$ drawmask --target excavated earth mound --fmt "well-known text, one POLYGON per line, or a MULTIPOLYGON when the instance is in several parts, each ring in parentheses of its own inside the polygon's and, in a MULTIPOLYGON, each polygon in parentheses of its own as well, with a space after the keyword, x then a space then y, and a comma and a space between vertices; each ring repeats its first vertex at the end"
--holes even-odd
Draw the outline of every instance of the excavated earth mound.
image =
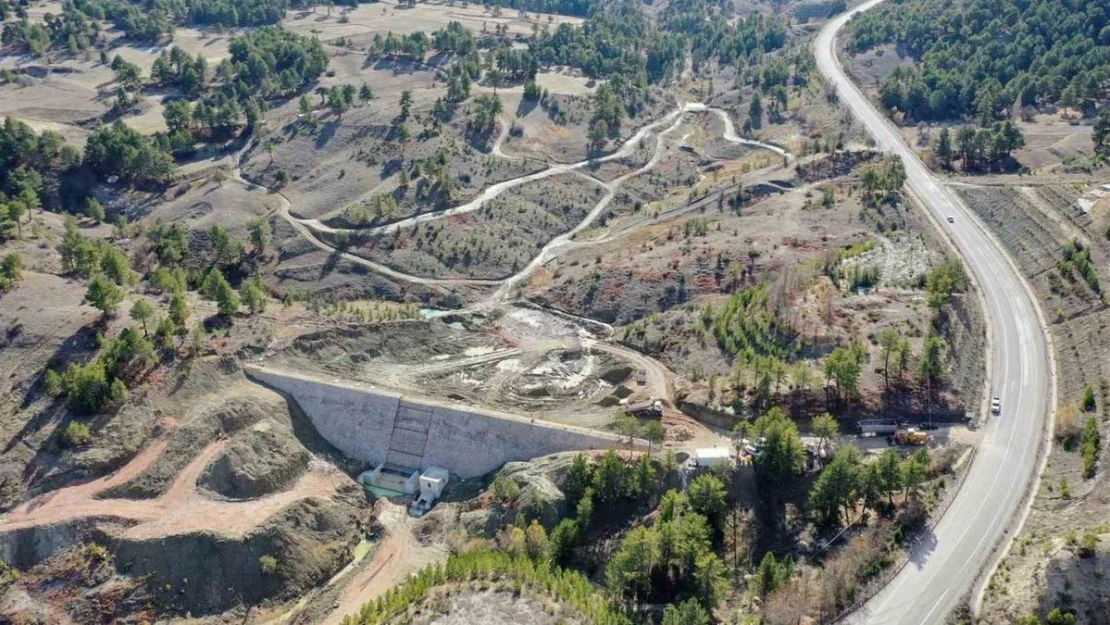
POLYGON ((304 448, 297 444, 288 430, 265 423, 260 424, 238 435, 218 457, 208 465, 198 482, 198 486, 230 499, 249 499, 287 489, 306 471, 311 456, 304 448))
POLYGON ((186 423, 174 432, 165 452, 156 462, 132 480, 102 493, 102 498, 151 499, 163 494, 180 472, 209 441, 232 434, 283 413, 288 417, 288 408, 280 396, 264 391, 249 394, 225 395, 198 409, 186 418, 186 423))

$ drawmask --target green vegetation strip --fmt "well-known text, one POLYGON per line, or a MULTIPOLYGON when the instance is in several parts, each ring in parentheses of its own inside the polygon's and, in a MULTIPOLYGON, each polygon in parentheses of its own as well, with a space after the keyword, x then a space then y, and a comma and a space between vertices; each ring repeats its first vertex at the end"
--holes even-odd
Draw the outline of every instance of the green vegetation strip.
POLYGON ((415 605, 428 598, 430 590, 447 584, 477 581, 506 582, 531 589, 575 608, 596 625, 624 625, 632 622, 623 610, 611 606, 606 597, 581 574, 521 555, 514 556, 503 552, 480 549, 452 555, 445 564, 429 566, 412 576, 403 584, 394 588, 374 601, 364 604, 357 614, 345 617, 342 625, 382 625, 395 622, 415 605))

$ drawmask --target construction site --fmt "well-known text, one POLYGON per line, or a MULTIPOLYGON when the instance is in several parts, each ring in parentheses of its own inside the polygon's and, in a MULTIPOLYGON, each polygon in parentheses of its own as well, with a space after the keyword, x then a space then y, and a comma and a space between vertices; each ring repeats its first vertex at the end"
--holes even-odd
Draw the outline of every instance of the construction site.
MULTIPOLYGON (((322 51, 318 82, 263 109, 252 131, 184 156, 163 191, 98 189, 106 216, 35 207, 19 218, 2 245, 23 255, 23 274, 0 302, 0 623, 158 622, 339 625, 422 571, 467 551, 530 549, 539 535, 573 544, 558 562, 600 590, 627 534, 661 523, 660 500, 705 475, 720 479, 729 514, 704 514, 705 554, 721 559, 732 583, 718 615, 795 623, 800 584, 869 593, 907 552, 899 541, 948 503, 979 442, 988 330, 974 289, 920 205, 901 189, 897 163, 873 143, 810 63, 810 46, 829 5, 740 0, 726 31, 777 44, 774 51, 706 63, 685 57, 666 78, 631 86, 547 58, 527 85, 492 69, 498 55, 539 53, 546 29, 579 29, 592 18, 488 5, 385 0, 356 6, 306 5, 281 16, 278 27, 322 51), (861 510, 817 509, 808 493, 825 467, 843 449, 859 451, 857 476, 878 462, 924 476, 915 488, 898 486, 861 510), (460 51, 382 52, 387 34, 445 43, 445 33, 472 41, 479 64, 466 97, 448 93, 453 75, 472 59, 460 51), (755 468, 768 448, 767 417, 799 443, 780 487, 759 489, 755 468), (595 474, 632 475, 578 519, 583 492, 568 482, 578 462, 595 474), (765 553, 798 564, 776 592, 755 589, 750 575, 765 553), (123 252, 119 302, 100 308, 86 290, 114 265, 108 248, 123 252), (103 403, 89 410, 74 398, 99 365, 105 368, 103 403), (87 274, 72 268, 74 239, 105 256, 87 274), (336 107, 334 94, 366 85, 354 104, 336 107), (220 302, 217 272, 240 301, 220 302), (759 519, 761 497, 781 509, 759 519), (109 360, 145 351, 124 367, 109 360), (934 292, 945 269, 951 290, 934 292)), ((999 235, 1051 307, 1071 357, 1061 361, 1069 398, 1089 387, 1110 398, 1099 372, 1079 365, 1080 345, 1101 343, 1101 334, 1070 320, 1103 313, 1104 304, 1061 266, 1061 246, 1073 239, 1102 259, 1110 250, 1102 235, 1110 189, 1073 180, 1016 189, 971 176, 949 183, 999 235)), ((116 70, 92 53, 58 59, 0 56, 0 69, 19 69, 18 80, 0 82, 0 109, 82 147, 107 115, 116 70)), ((505 586, 471 587, 463 582, 413 605, 408 623, 590 623, 570 602, 505 586)), ((254 26, 220 29, 188 26, 175 35, 212 77, 254 26)), ((146 137, 166 131, 160 119, 178 89, 146 85, 119 123, 146 137)), ((164 45, 140 46, 105 21, 105 46, 151 75, 164 45)), ((643 600, 662 606, 695 594, 668 581, 643 600)), ((848 607, 840 596, 806 598, 822 616, 848 607)), ((63 9, 56 0, 32 0, 32 23, 63 9)), ((665 22, 668 6, 634 8, 651 14, 651 30, 665 22)), ((694 558, 653 576, 669 580, 698 562, 694 558)))

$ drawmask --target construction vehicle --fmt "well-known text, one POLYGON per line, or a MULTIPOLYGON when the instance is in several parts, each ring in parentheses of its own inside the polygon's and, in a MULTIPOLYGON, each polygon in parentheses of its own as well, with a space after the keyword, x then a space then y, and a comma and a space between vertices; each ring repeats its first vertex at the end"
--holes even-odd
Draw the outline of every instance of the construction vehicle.
POLYGON ((929 442, 930 436, 926 433, 916 428, 911 427, 909 428, 902 428, 895 431, 892 437, 892 442, 899 445, 924 445, 929 442))
POLYGON ((859 422, 859 426, 862 434, 866 436, 873 436, 881 434, 890 435, 894 433, 898 428, 897 422, 893 420, 864 420, 859 422))
POLYGON ((625 403, 625 411, 627 414, 641 418, 654 418, 662 416, 664 407, 663 401, 651 398, 646 401, 625 403))

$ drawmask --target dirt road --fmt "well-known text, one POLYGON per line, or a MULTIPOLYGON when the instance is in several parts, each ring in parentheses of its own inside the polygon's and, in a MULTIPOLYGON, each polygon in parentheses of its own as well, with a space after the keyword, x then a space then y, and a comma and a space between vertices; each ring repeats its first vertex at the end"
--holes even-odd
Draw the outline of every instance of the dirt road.
POLYGON ((152 465, 165 451, 169 438, 164 436, 144 449, 129 463, 112 475, 48 493, 27 502, 0 517, 0 532, 70 521, 82 518, 112 518, 135 522, 123 533, 127 538, 142 539, 204 531, 208 531, 230 537, 241 537, 286 506, 310 496, 330 497, 344 481, 339 471, 315 463, 290 489, 249 501, 220 501, 207 498, 197 490, 196 483, 204 469, 226 446, 227 440, 212 442, 180 473, 167 491, 159 498, 147 500, 113 499, 98 499, 98 495, 111 487, 126 483, 152 465))
POLYGON ((349 581, 333 610, 318 625, 341 625, 344 616, 357 612, 364 603, 374 599, 405 580, 409 575, 429 565, 447 560, 447 549, 437 546, 426 546, 417 541, 412 531, 413 518, 408 515, 404 507, 383 499, 378 502, 379 519, 387 533, 387 537, 368 562, 364 563, 349 581))
MULTIPOLYGON (((591 242, 571 242, 574 236, 592 225, 614 198, 621 184, 654 168, 664 155, 667 147, 662 138, 679 126, 688 112, 712 112, 724 122, 723 138, 727 141, 769 150, 789 160, 794 157, 780 147, 737 136, 730 118, 725 111, 694 102, 684 104, 657 120, 642 127, 613 152, 602 157, 566 164, 552 164, 545 169, 491 185, 470 202, 443 210, 424 213, 384 225, 361 229, 333 228, 315 219, 303 219, 292 216, 290 201, 276 189, 267 189, 280 198, 279 215, 315 247, 393 279, 429 286, 493 286, 497 288, 489 298, 472 309, 486 311, 506 302, 513 288, 529 277, 541 266, 553 258, 561 247, 587 245, 591 242), (430 221, 475 211, 507 190, 531 182, 566 173, 578 174, 586 167, 627 157, 654 135, 655 141, 653 155, 647 164, 610 182, 593 181, 607 189, 605 194, 575 228, 549 241, 523 269, 503 279, 437 278, 411 275, 335 248, 320 240, 316 233, 385 234, 430 221)), ((238 182, 251 188, 260 186, 243 178, 240 164, 251 144, 247 145, 236 157, 233 178, 238 182)), ((497 156, 512 159, 501 151, 502 134, 495 144, 497 156)))

